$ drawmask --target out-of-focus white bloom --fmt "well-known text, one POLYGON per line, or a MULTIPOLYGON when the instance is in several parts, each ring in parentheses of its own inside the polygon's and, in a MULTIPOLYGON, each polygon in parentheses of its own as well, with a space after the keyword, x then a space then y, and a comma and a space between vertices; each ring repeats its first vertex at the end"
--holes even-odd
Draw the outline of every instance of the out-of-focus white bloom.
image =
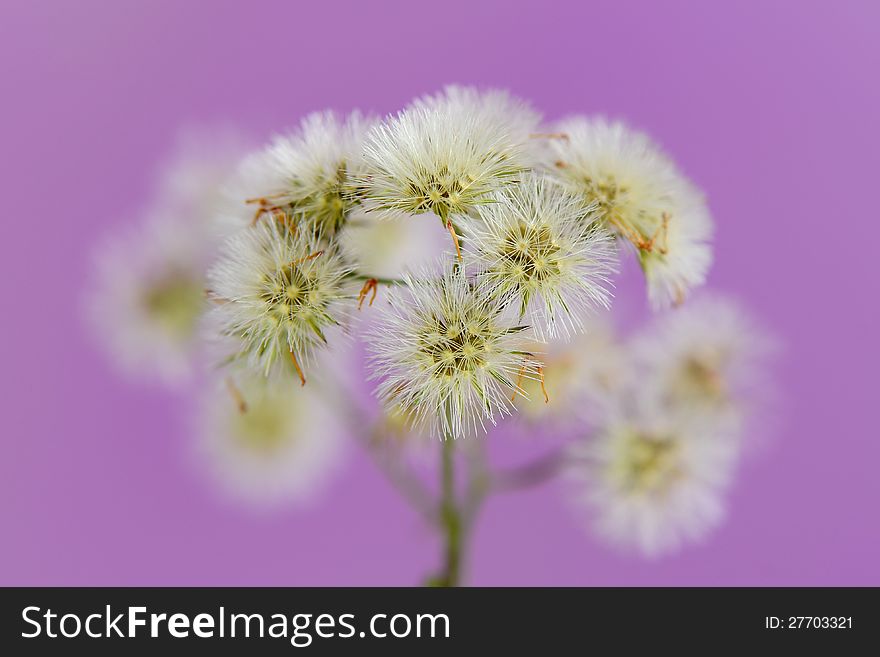
POLYGON ((414 220, 409 215, 399 214, 394 217, 380 220, 375 214, 358 212, 353 214, 339 235, 340 249, 347 260, 357 263, 358 274, 378 279, 398 279, 407 271, 423 267, 424 263, 436 260, 446 249, 449 236, 438 223, 422 219, 414 220))
POLYGON ((725 512, 724 496, 738 460, 739 443, 713 423, 702 423, 697 416, 678 416, 666 409, 660 412, 642 412, 611 419, 594 437, 571 447, 571 468, 580 486, 579 500, 592 512, 596 532, 612 544, 653 557, 675 551, 685 544, 698 541, 720 524, 725 512))
POLYGON ((268 147, 247 157, 241 164, 237 173, 228 183, 226 210, 220 216, 221 230, 228 234, 250 225, 264 216, 280 212, 308 223, 323 237, 332 237, 343 224, 357 201, 354 180, 362 175, 362 146, 365 136, 374 120, 355 111, 343 120, 331 111, 310 114, 303 119, 298 131, 290 135, 276 137, 268 147))
POLYGON ((375 377, 382 378, 377 392, 388 409, 397 409, 410 419, 415 428, 443 438, 465 437, 485 429, 485 420, 494 423, 498 417, 510 412, 512 396, 522 392, 520 381, 536 374, 534 359, 522 349, 521 336, 527 327, 512 325, 504 319, 502 311, 488 290, 469 279, 462 268, 453 268, 438 279, 428 274, 405 277, 405 289, 394 289, 389 295, 389 304, 380 323, 367 337, 375 377))
POLYGON ((483 274, 497 291, 499 298, 518 308, 519 319, 529 322, 541 338, 554 338, 582 332, 585 319, 599 307, 609 308, 611 298, 609 277, 614 271, 616 256, 611 235, 595 222, 597 216, 584 206, 581 198, 567 192, 564 188, 543 176, 527 174, 522 181, 494 194, 491 203, 476 207, 475 217, 462 223, 466 249, 483 270, 483 274))
POLYGON ((267 221, 233 236, 224 244, 220 258, 211 268, 208 275, 209 293, 214 305, 210 313, 211 328, 220 334, 238 339, 238 354, 232 358, 244 359, 250 367, 268 374, 279 360, 295 367, 301 378, 314 349, 327 343, 326 331, 345 322, 353 296, 346 266, 334 248, 322 245, 312 232, 289 228, 274 221, 267 221))
POLYGON ((447 223, 451 216, 467 214, 480 204, 487 202, 490 194, 511 180, 527 166, 527 143, 529 134, 538 123, 538 115, 524 103, 501 91, 480 92, 474 89, 451 86, 439 94, 417 100, 396 116, 376 126, 371 132, 365 144, 366 171, 362 179, 366 208, 380 212, 433 213, 447 223))
POLYGON ((156 199, 157 205, 168 215, 177 217, 179 222, 196 223, 201 226, 206 238, 216 237, 216 231, 212 225, 217 215, 225 205, 224 186, 236 170, 248 147, 248 140, 230 126, 204 126, 189 128, 181 132, 172 156, 160 170, 159 192, 156 199))
POLYGON ((716 296, 702 296, 656 319, 655 324, 634 340, 633 351, 645 373, 641 383, 646 394, 655 396, 660 403, 678 406, 692 413, 705 412, 720 414, 732 420, 744 411, 750 400, 749 389, 755 387, 763 390, 765 379, 762 366, 773 349, 772 341, 757 325, 747 312, 732 300, 716 296))
POLYGON ((197 355, 197 327, 204 308, 205 271, 216 247, 216 238, 208 222, 218 208, 221 185, 244 149, 244 139, 229 128, 208 127, 189 130, 181 134, 172 157, 162 166, 158 189, 150 210, 136 227, 128 228, 104 242, 96 253, 96 277, 88 298, 89 319, 97 335, 117 366, 135 378, 156 379, 167 385, 179 385, 192 373, 197 355))
POLYGON ((238 502, 257 507, 272 507, 305 501, 322 487, 339 462, 344 430, 337 413, 313 386, 301 387, 292 379, 281 380, 245 376, 226 379, 211 387, 203 400, 199 422, 199 451, 204 465, 224 493, 238 502))
POLYGON ((589 320, 585 332, 569 340, 554 340, 534 347, 541 364, 544 387, 542 391, 540 379, 528 379, 522 383, 527 396, 517 404, 524 418, 536 424, 550 422, 555 426, 569 427, 586 425, 595 426, 631 382, 632 374, 631 358, 616 335, 608 313, 602 313, 589 320), (545 402, 544 391, 549 401, 545 402))
POLYGON ((596 204, 606 226, 635 248, 647 280, 649 297, 653 306, 659 308, 683 301, 689 290, 704 283, 712 258, 710 243, 713 227, 710 215, 702 195, 678 169, 675 165, 646 135, 631 130, 621 123, 574 116, 559 123, 553 128, 559 134, 547 140, 544 154, 546 168, 564 184, 583 195, 588 204, 596 204))
POLYGON ((204 276, 212 245, 194 223, 178 222, 177 217, 150 216, 144 224, 108 240, 96 253, 95 279, 87 299, 88 315, 96 336, 117 367, 134 378, 158 381, 167 385, 177 385, 185 381, 192 373, 197 351, 197 330, 200 317, 205 307, 204 276))

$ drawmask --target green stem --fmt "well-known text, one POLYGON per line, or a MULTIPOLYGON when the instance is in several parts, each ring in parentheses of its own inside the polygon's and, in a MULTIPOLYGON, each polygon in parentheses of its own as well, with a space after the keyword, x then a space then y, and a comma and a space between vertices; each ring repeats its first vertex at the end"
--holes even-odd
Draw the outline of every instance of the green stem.
POLYGON ((361 281, 374 280, 379 284, 389 286, 401 286, 407 284, 403 279, 382 278, 378 278, 366 274, 354 273, 347 274, 350 279, 361 281))
POLYGON ((448 435, 442 444, 441 479, 441 513, 442 527, 445 534, 445 560, 444 569, 437 582, 442 586, 454 587, 459 585, 461 573, 462 541, 463 528, 461 515, 456 502, 455 490, 454 457, 454 449, 455 441, 448 435))

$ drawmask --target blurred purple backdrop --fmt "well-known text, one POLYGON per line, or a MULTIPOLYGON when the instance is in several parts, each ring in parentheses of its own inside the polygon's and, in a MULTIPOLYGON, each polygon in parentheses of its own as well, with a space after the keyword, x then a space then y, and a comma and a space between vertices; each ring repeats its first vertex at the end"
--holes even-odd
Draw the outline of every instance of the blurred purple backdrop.
POLYGON ((228 120, 262 137, 321 107, 394 111, 414 96, 452 82, 505 87, 531 100, 551 118, 572 112, 601 112, 625 118, 654 135, 706 191, 719 226, 712 286, 743 298, 788 345, 778 371, 787 402, 777 434, 761 455, 747 463, 735 487, 729 521, 705 544, 653 563, 618 555, 585 535, 557 486, 492 500, 474 542, 472 584, 633 585, 880 585, 878 385, 878 275, 873 253, 880 239, 875 190, 880 163, 879 4, 871 2, 673 2, 310 2, 5 2, 0 10, 0 185, 3 191, 2 277, 2 456, 0 462, 0 584, 185 585, 413 584, 437 562, 435 541, 363 457, 355 452, 328 495, 313 509, 256 518, 226 507, 193 471, 185 455, 186 405, 172 395, 121 383, 83 332, 79 305, 93 243, 114 223, 133 216, 150 200, 158 166, 168 154, 180 126, 228 120))

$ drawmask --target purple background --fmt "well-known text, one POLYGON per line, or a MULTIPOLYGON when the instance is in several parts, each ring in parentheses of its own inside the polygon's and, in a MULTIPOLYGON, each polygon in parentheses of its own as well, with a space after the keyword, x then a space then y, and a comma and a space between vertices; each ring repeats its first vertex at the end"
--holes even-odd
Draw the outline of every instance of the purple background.
POLYGON ((226 119, 262 135, 323 107, 389 112, 448 81, 499 86, 531 99, 552 118, 568 112, 602 112, 622 117, 653 134, 707 191, 720 229, 711 285, 743 297, 788 344, 778 370, 787 405, 775 437, 761 455, 747 464, 735 487, 729 521, 705 544, 653 563, 617 555, 583 533, 556 486, 491 501, 475 540, 470 580, 476 584, 880 585, 878 385, 878 285, 874 254, 880 239, 877 199, 880 43, 877 39, 880 5, 872 2, 622 3, 443 2, 429 3, 4 2, 0 14, 0 184, 3 210, 2 257, 0 524, 0 584, 411 584, 436 563, 434 540, 362 456, 355 452, 325 498, 313 509, 256 518, 226 507, 195 474, 184 456, 186 405, 172 395, 121 383, 89 340, 80 323, 80 303, 91 247, 112 224, 136 213, 150 199, 156 171, 181 125, 226 119))

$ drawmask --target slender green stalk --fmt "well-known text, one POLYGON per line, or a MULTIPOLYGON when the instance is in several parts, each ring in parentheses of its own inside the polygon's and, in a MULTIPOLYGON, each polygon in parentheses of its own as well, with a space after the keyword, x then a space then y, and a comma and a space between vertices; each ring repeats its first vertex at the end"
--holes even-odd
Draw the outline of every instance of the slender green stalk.
POLYGON ((442 443, 441 476, 441 515, 442 527, 445 534, 445 562, 444 569, 438 580, 438 584, 442 586, 458 586, 460 582, 462 553, 462 537, 463 531, 461 515, 456 500, 455 492, 454 449, 455 441, 448 435, 442 443))
POLYGON ((402 286, 406 284, 404 280, 400 279, 384 278, 378 278, 370 276, 366 274, 356 273, 353 272, 348 275, 353 280, 363 281, 374 280, 377 284, 389 286, 402 286))

